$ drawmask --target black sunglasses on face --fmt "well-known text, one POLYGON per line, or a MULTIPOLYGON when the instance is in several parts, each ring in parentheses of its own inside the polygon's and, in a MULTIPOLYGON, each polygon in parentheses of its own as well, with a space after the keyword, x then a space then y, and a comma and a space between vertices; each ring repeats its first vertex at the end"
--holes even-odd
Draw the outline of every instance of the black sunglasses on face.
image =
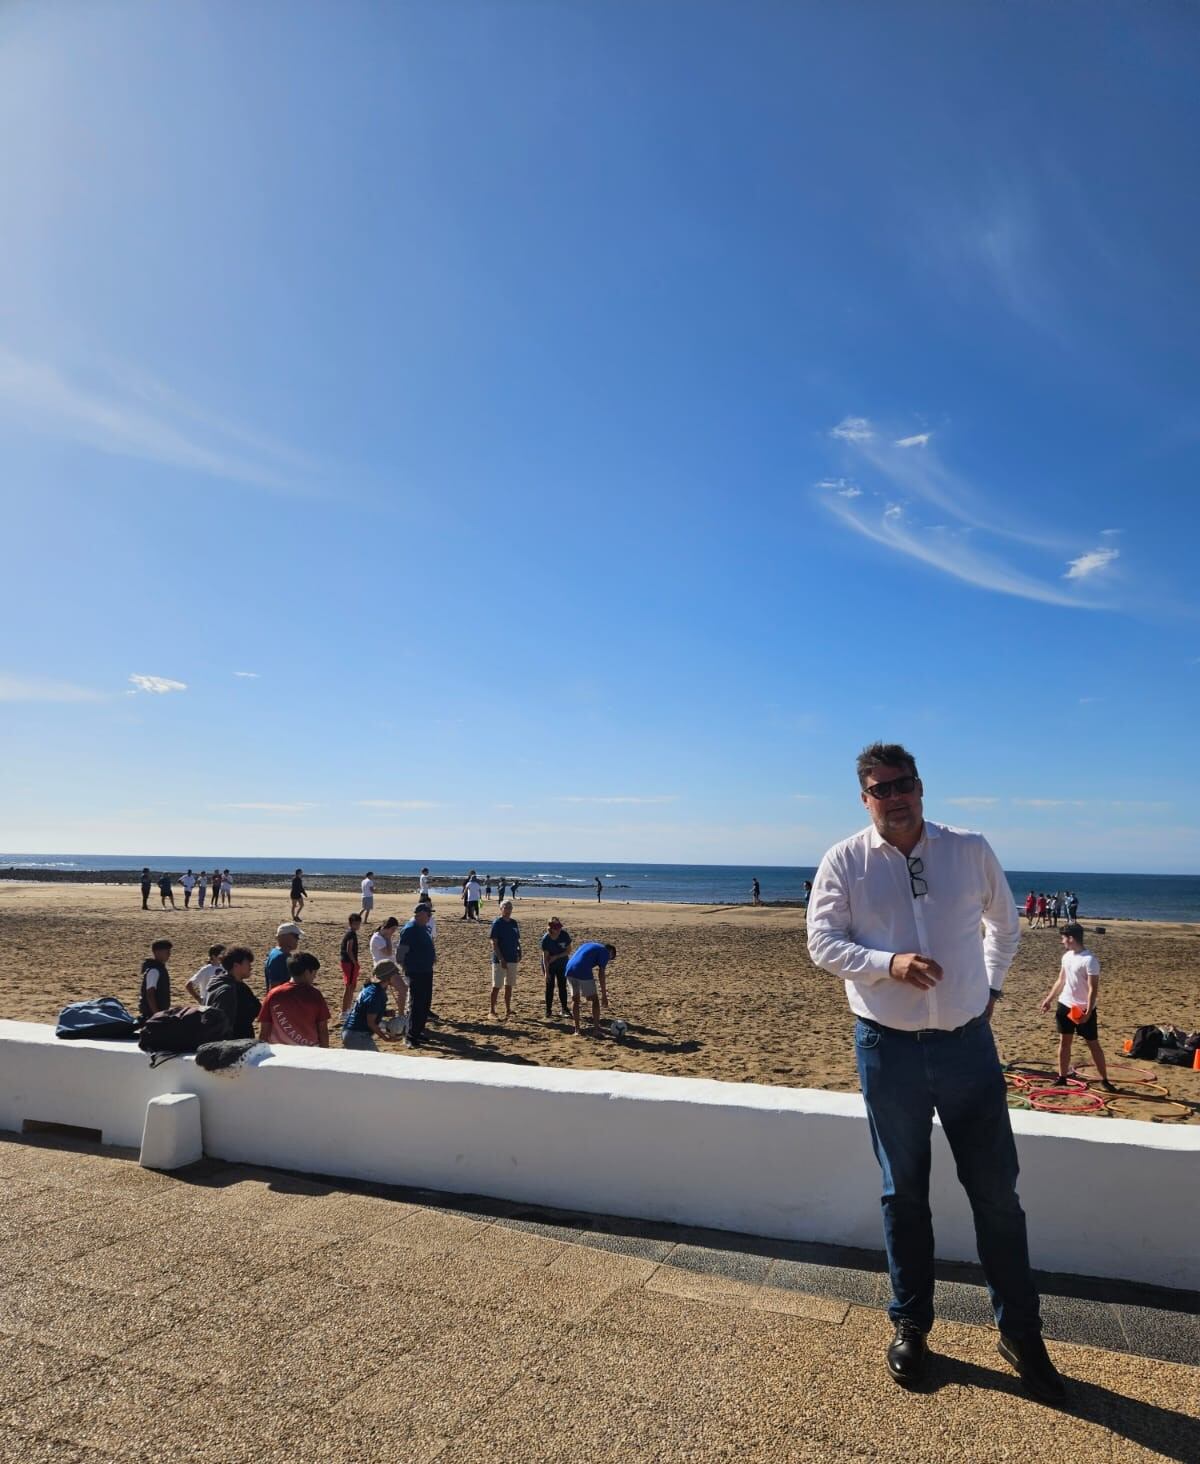
POLYGON ((915 789, 917 780, 915 776, 907 775, 892 780, 879 782, 865 787, 864 791, 875 799, 882 800, 894 795, 911 793, 915 789))

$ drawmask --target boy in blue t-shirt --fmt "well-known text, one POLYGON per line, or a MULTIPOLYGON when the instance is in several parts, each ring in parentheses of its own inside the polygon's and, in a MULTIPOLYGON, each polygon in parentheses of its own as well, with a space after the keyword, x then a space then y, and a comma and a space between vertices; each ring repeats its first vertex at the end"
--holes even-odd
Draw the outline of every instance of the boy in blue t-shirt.
POLYGON ((607 1009, 606 970, 617 954, 615 945, 587 941, 570 956, 566 966, 566 979, 571 1001, 575 1035, 582 1035, 580 1020, 582 997, 591 999, 594 1034, 598 1037, 601 1033, 600 1022, 601 1005, 607 1009), (600 988, 597 994, 597 979, 600 988))
POLYGON ((343 1049, 377 1051, 376 1037, 391 1043, 396 1038, 381 1025, 386 1012, 388 993, 393 977, 399 973, 395 962, 385 960, 378 964, 367 979, 345 1018, 342 1033, 343 1049))

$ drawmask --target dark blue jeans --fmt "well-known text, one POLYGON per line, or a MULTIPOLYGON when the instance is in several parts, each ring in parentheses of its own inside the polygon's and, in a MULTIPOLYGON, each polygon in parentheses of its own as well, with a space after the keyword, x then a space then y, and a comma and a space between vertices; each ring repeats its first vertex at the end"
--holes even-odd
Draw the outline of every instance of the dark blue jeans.
POLYGON ((903 1032, 859 1019, 855 1028, 856 1058, 875 1153, 881 1167, 884 1232, 894 1299, 888 1311, 894 1323, 905 1317, 927 1332, 934 1320, 934 1241, 929 1198, 932 1116, 936 1110, 956 1162, 957 1173, 972 1207, 978 1252, 1000 1331, 1017 1339, 1040 1333, 1039 1299, 1030 1271, 1025 1218, 1016 1193, 1018 1161, 1010 1124, 1004 1080, 989 1024, 981 1017, 954 1031, 903 1032))

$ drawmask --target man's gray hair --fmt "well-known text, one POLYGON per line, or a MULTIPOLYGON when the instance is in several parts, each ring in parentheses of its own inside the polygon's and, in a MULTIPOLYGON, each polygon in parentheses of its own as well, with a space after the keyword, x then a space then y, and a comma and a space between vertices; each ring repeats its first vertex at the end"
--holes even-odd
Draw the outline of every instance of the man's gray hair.
POLYGON ((914 757, 901 745, 876 742, 864 748, 857 758, 856 769, 861 788, 865 788, 870 780, 870 775, 876 767, 882 766, 903 768, 914 777, 920 777, 914 757))

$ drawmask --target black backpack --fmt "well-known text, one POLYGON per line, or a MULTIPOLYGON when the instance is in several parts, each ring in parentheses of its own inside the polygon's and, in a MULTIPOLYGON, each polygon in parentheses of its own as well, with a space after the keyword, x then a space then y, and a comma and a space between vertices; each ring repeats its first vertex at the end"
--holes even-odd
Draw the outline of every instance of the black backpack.
POLYGON ((229 1025, 223 1013, 213 1008, 186 1005, 174 1006, 150 1016, 143 1025, 138 1041, 140 1049, 149 1053, 182 1054, 194 1053, 202 1043, 219 1040, 225 1036, 229 1025))
POLYGON ((1153 1025, 1144 1025, 1137 1028, 1132 1039, 1129 1056, 1136 1059, 1154 1060, 1158 1055, 1162 1042, 1161 1028, 1153 1025))

